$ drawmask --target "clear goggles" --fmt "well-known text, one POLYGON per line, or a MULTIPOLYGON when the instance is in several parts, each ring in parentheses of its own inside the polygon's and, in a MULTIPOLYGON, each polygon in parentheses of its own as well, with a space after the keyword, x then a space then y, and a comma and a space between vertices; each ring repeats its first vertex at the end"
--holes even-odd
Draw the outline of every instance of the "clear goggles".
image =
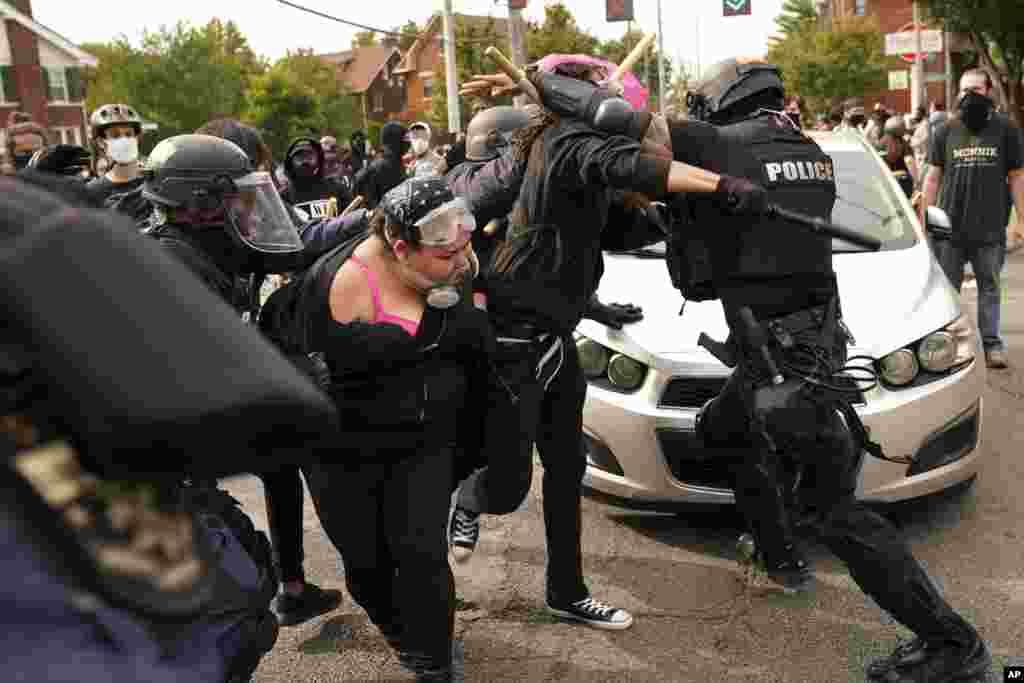
POLYGON ((462 198, 457 198, 432 210, 419 220, 414 223, 414 227, 418 230, 421 244, 434 247, 449 247, 465 242, 476 228, 476 220, 469 208, 468 203, 462 198))
POLYGON ((234 188, 223 196, 228 222, 234 229, 241 240, 256 251, 267 253, 288 253, 302 250, 303 245, 297 229, 288 212, 268 172, 254 172, 234 181, 234 188))

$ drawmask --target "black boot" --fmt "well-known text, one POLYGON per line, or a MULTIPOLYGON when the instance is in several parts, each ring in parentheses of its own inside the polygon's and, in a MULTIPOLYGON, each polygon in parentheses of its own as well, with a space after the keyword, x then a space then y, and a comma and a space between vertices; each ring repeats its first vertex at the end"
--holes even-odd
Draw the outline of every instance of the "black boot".
POLYGON ((917 640, 901 645, 893 655, 869 666, 867 672, 870 680, 888 683, 944 683, 956 681, 973 681, 985 675, 991 667, 991 655, 986 645, 979 637, 972 644, 965 646, 959 643, 948 642, 932 644, 917 640))

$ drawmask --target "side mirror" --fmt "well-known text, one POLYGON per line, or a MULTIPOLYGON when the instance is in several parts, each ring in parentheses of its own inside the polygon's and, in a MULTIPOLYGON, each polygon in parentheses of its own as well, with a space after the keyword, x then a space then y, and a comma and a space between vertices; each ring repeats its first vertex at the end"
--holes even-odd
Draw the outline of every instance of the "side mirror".
POLYGON ((951 221, 947 213, 937 206, 928 206, 926 214, 926 230, 934 239, 951 239, 953 231, 951 221))

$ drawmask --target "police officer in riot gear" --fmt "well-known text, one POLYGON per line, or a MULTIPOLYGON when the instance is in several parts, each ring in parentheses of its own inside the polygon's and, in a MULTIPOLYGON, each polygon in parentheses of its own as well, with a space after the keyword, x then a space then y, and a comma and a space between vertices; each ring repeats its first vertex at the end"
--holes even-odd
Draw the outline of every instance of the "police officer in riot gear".
MULTIPOLYGON (((991 656, 976 630, 944 601, 934 584, 890 523, 855 500, 855 491, 864 449, 882 455, 876 445, 870 443, 850 402, 850 387, 842 383, 849 333, 843 323, 829 239, 770 217, 735 219, 711 205, 691 202, 694 231, 710 254, 711 275, 697 298, 721 298, 731 335, 725 348, 707 343, 725 363, 737 367, 721 394, 700 410, 697 430, 707 446, 739 460, 735 488, 737 503, 751 527, 770 578, 797 590, 810 581, 810 567, 794 543, 792 493, 808 505, 803 510, 820 540, 846 564, 859 587, 916 636, 890 656, 867 667, 870 679, 892 682, 949 681, 978 675, 988 669, 991 656), (792 464, 810 484, 799 488, 782 472, 792 464), (723 223, 743 222, 746 229, 721 230, 723 223)), ((691 115, 718 127, 705 133, 721 151, 721 171, 741 175, 764 185, 773 204, 829 220, 836 195, 832 161, 782 113, 784 90, 776 66, 730 59, 712 66, 691 98, 691 115)), ((693 266, 683 283, 700 280, 693 266)))
POLYGON ((7 676, 15 680, 246 681, 277 636, 277 626, 267 607, 276 587, 266 541, 231 503, 242 524, 196 506, 177 482, 184 477, 216 477, 277 467, 336 430, 338 418, 327 398, 151 240, 139 236, 127 219, 83 207, 57 176, 39 175, 35 188, 17 179, 0 179, 0 296, 6 316, 0 340, 0 472, 5 493, 0 508, 0 562, 5 576, 22 578, 0 584, 0 610, 7 635, 1 648, 7 676), (61 197, 39 189, 49 180, 61 197))
MULTIPOLYGON (((191 133, 170 138, 157 145, 148 159, 142 195, 154 205, 154 226, 149 233, 187 265, 208 285, 246 318, 254 319, 259 310, 259 291, 266 274, 292 272, 305 262, 304 245, 290 213, 279 195, 269 173, 252 170, 252 161, 241 148, 224 138, 191 133)), ((297 467, 288 465, 261 474, 267 493, 268 518, 283 589, 274 606, 282 625, 294 625, 331 610, 341 602, 341 592, 323 590, 305 580, 303 568, 302 527, 302 488, 297 467)))

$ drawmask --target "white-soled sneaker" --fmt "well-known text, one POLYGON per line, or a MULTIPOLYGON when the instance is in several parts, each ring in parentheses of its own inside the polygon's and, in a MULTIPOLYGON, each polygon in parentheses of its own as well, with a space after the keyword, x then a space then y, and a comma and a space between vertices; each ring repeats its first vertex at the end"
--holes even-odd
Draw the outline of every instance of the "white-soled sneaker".
POLYGON ((480 528, 479 514, 456 505, 451 516, 449 527, 449 545, 454 560, 460 564, 467 562, 471 557, 478 543, 480 528))
POLYGON ((581 622, 597 628, 612 630, 623 630, 629 628, 633 622, 633 617, 628 611, 605 604, 589 597, 582 600, 564 605, 557 605, 547 602, 547 610, 552 614, 567 619, 581 622))

